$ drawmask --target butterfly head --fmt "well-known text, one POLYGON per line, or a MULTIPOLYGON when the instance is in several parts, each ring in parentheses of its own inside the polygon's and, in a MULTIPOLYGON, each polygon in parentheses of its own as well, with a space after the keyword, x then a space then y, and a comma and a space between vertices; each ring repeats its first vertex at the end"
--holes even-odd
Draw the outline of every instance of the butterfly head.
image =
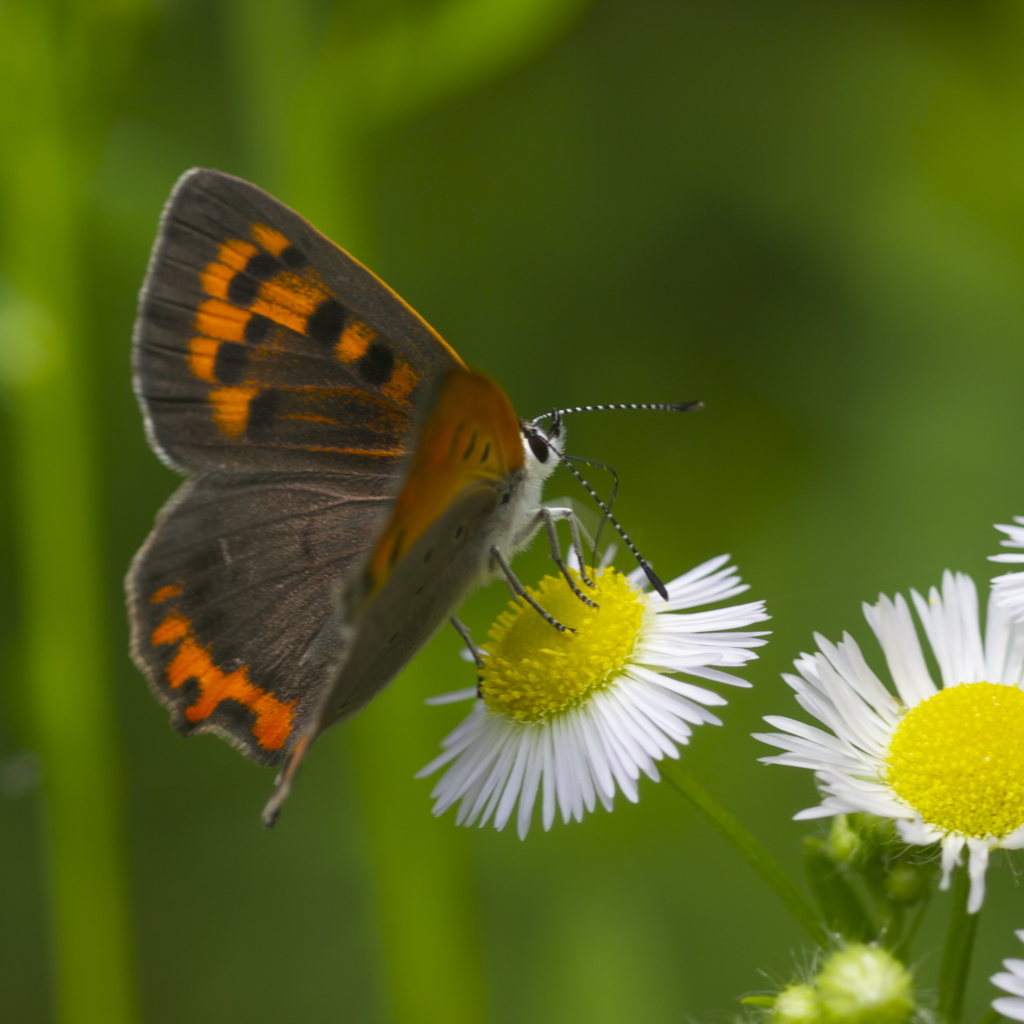
POLYGON ((542 426, 538 420, 528 421, 520 421, 520 429, 522 434, 527 460, 537 464, 537 472, 542 472, 545 477, 549 475, 558 463, 564 448, 565 433, 562 418, 559 416, 554 418, 550 426, 542 426))
POLYGON ((564 457, 565 430, 561 416, 555 416, 549 425, 541 425, 538 420, 520 421, 520 430, 522 435, 525 459, 526 480, 536 487, 536 500, 539 504, 540 492, 544 483, 564 457))

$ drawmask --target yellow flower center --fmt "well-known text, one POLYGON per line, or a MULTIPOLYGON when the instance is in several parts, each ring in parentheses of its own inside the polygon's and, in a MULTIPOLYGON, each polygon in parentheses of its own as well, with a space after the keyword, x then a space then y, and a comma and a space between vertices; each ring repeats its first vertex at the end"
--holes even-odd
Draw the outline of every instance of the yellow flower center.
POLYGON ((925 822, 947 831, 975 837, 1004 836, 1024 824, 1024 692, 1015 686, 978 682, 945 688, 910 710, 902 719, 892 739, 887 759, 888 781, 898 795, 919 812, 925 822))
POLYGON ((578 632, 558 632, 521 598, 510 603, 510 610, 502 613, 490 631, 490 642, 483 647, 489 653, 481 673, 480 691, 489 709, 527 723, 578 705, 616 678, 634 649, 647 609, 645 596, 615 569, 605 569, 596 574, 596 591, 581 583, 579 588, 601 606, 592 609, 574 595, 563 577, 544 576, 537 588, 529 588, 530 594, 557 620, 578 632))

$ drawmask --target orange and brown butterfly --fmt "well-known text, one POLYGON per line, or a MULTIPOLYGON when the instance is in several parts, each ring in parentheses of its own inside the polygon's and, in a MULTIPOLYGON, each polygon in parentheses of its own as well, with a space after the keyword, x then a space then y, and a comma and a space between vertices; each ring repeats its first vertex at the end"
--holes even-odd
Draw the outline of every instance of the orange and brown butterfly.
POLYGON ((142 294, 133 343, 135 384, 150 442, 159 457, 188 478, 159 514, 154 529, 134 560, 127 579, 133 657, 182 734, 215 733, 261 764, 284 767, 264 821, 272 822, 299 762, 322 729, 359 709, 393 678, 471 589, 534 536, 543 482, 555 464, 556 431, 520 423, 504 393, 490 379, 469 369, 435 331, 380 280, 290 209, 249 183, 216 171, 196 169, 180 178, 165 208, 142 294))

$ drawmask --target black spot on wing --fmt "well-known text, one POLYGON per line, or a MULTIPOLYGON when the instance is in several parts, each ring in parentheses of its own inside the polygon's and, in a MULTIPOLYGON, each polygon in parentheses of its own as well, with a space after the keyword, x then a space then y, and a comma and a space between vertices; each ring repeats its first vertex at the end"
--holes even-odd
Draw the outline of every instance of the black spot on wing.
POLYGON ((258 295, 260 283, 269 279, 281 271, 283 266, 281 261, 268 252, 260 251, 251 256, 243 269, 235 274, 228 286, 228 299, 234 304, 245 307, 249 306, 258 295))
POLYGON ((276 257, 266 252, 258 252, 250 258, 243 272, 260 281, 268 280, 282 270, 282 264, 276 257))
POLYGON ((389 380, 394 369, 395 359, 393 352, 387 345, 379 341, 375 341, 369 347, 362 357, 356 363, 357 372, 367 383, 373 386, 381 386, 389 380))
POLYGON ((307 320, 306 331, 307 336, 318 343, 326 345, 333 345, 337 341, 344 326, 347 312, 343 306, 336 299, 327 299, 320 303, 307 320))
POLYGON ((250 317, 245 326, 244 333, 244 339, 247 344, 258 344, 265 340, 270 331, 273 324, 271 320, 263 315, 254 313, 250 317))
POLYGON ((307 263, 305 255, 300 249, 293 245, 289 245, 280 254, 279 258, 284 265, 290 269, 295 270, 299 269, 307 263))
POLYGON ((225 341, 220 344, 217 351, 214 368, 214 373, 218 381, 224 384, 230 385, 239 383, 244 377, 248 354, 244 345, 236 342, 225 341))
MULTIPOLYGON (((195 677, 189 677, 177 688, 178 700, 183 708, 198 701, 201 697, 201 691, 198 681, 195 677)), ((182 731, 191 731, 194 727, 191 723, 187 723, 187 720, 183 720, 184 723, 182 731)))
POLYGON ((282 396, 279 391, 271 390, 264 390, 251 400, 249 407, 249 415, 245 434, 251 438, 261 436, 273 423, 281 404, 282 396))
POLYGON ((259 289, 259 282, 241 270, 232 277, 227 290, 228 299, 232 304, 242 307, 248 307, 257 297, 259 289))

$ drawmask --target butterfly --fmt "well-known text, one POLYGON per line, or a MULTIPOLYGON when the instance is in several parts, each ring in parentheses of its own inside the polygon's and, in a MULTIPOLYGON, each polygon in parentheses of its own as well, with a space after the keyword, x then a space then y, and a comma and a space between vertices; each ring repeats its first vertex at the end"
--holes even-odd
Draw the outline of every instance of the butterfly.
POLYGON ((485 375, 472 371, 429 325, 377 277, 290 209, 250 183, 214 170, 193 169, 179 179, 165 207, 142 292, 133 340, 134 382, 149 442, 160 459, 187 478, 159 514, 127 577, 132 656, 181 734, 215 733, 258 763, 282 768, 263 820, 271 825, 311 744, 324 729, 359 710, 396 675, 477 584, 502 573, 516 587, 508 562, 546 522, 550 535, 566 511, 543 508, 540 494, 562 448, 561 417, 548 428, 519 421, 506 394, 485 375))

